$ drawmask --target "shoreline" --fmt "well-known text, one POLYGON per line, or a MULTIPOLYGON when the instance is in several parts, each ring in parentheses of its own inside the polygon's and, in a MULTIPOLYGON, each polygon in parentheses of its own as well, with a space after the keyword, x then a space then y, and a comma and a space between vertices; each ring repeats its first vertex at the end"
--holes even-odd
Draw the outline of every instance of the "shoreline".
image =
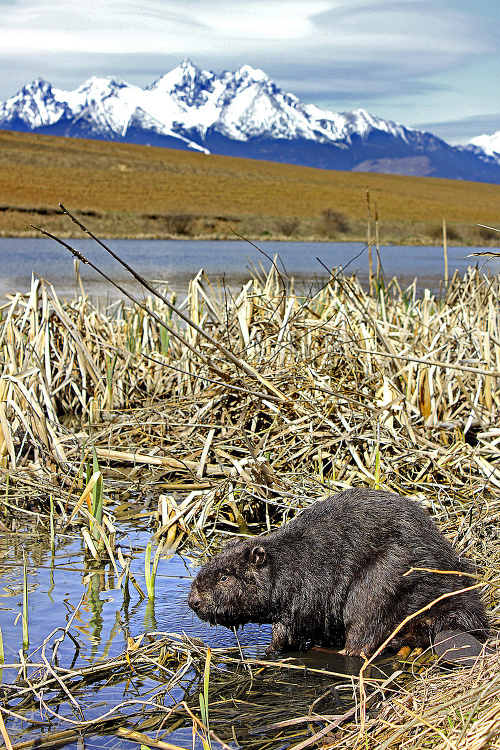
MULTIPOLYGON (((298 236, 288 236, 270 233, 262 234, 249 233, 244 235, 233 233, 211 233, 190 235, 150 232, 125 233, 113 232, 94 232, 99 239, 106 240, 114 239, 124 240, 205 241, 243 241, 256 243, 275 242, 310 243, 360 243, 368 245, 366 236, 354 235, 350 236, 328 237, 317 234, 298 236)), ((403 246, 426 247, 442 247, 444 242, 428 237, 415 237, 409 236, 398 240, 383 239, 378 242, 379 247, 403 246)), ((455 239, 447 239, 447 247, 471 247, 498 248, 500 243, 500 232, 498 232, 498 241, 487 240, 477 237, 469 240, 462 237, 455 239)), ((50 239, 38 231, 12 232, 0 230, 0 239, 50 239)), ((62 240, 75 239, 91 239, 81 231, 66 231, 56 232, 50 232, 62 240)), ((375 249, 378 243, 373 237, 370 244, 375 249)))

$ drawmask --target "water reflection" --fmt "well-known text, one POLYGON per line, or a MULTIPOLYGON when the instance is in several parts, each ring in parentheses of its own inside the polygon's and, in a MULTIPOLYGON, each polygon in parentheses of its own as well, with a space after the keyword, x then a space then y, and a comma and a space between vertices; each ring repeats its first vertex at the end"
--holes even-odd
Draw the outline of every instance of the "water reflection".
MULTIPOLYGON (((54 551, 50 551, 50 543, 47 533, 29 534, 29 546, 21 533, 11 536, 4 533, 0 538, 0 625, 3 636, 6 661, 14 660, 22 643, 22 629, 19 614, 22 610, 23 549, 28 548, 28 617, 30 644, 40 644, 57 627, 66 625, 84 593, 83 601, 73 622, 74 629, 81 637, 80 659, 89 664, 98 658, 116 656, 126 648, 128 636, 135 638, 146 630, 183 633, 202 640, 212 647, 231 647, 238 643, 232 631, 221 627, 213 627, 199 620, 187 606, 187 597, 191 582, 187 561, 177 555, 159 564, 154 599, 141 598, 132 585, 127 592, 117 587, 116 577, 111 566, 96 571, 85 562, 80 538, 59 538, 54 551)), ((261 654, 270 639, 270 626, 248 625, 238 636, 243 647, 250 645, 261 654)), ((133 558, 131 572, 144 591, 144 554, 141 550, 133 558)), ((151 536, 148 532, 129 530, 128 541, 134 550, 144 549, 151 536)))

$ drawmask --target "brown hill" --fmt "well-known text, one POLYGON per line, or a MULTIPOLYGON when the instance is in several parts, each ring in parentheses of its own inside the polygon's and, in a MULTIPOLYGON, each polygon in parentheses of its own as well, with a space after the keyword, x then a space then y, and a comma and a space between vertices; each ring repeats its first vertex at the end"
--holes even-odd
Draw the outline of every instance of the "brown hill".
POLYGON ((78 214, 91 229, 102 236, 141 237, 147 236, 164 237, 175 235, 210 237, 232 236, 231 228, 249 237, 362 239, 366 237, 366 186, 370 188, 372 227, 376 207, 380 220, 381 241, 406 242, 441 242, 442 217, 447 217, 449 240, 467 244, 495 243, 499 235, 477 228, 478 224, 498 226, 500 219, 500 185, 384 174, 330 171, 284 164, 127 144, 0 131, 0 234, 4 236, 33 235, 30 222, 66 236, 77 234, 78 230, 59 214, 58 203, 63 203, 78 214))

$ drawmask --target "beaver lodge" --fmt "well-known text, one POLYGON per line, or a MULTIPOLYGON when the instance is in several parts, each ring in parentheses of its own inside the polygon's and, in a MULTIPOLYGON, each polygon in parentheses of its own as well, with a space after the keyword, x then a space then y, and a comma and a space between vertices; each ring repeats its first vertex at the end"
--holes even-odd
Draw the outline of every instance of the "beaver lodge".
MULTIPOLYGON (((228 289, 208 279, 202 270, 190 283, 186 300, 148 286, 145 297, 102 306, 81 293, 67 302, 59 299, 50 283, 36 277, 28 291, 13 293, 0 309, 0 519, 3 533, 25 547, 36 526, 49 548, 61 534, 81 539, 84 570, 115 596, 154 599, 155 576, 175 553, 199 564, 229 536, 274 529, 313 500, 352 486, 376 487, 421 499, 455 548, 474 559, 494 628, 500 628, 499 602, 500 426, 500 279, 472 267, 462 279, 455 275, 439 294, 417 296, 416 284, 401 290, 396 280, 373 279, 367 292, 356 277, 334 272, 314 290, 298 288, 276 262, 268 274, 254 267, 251 279, 240 289, 228 289), (157 551, 123 549, 116 543, 124 526, 141 519, 157 551), (146 579, 131 566, 139 554, 146 557, 146 579)), ((73 744, 80 735, 115 734, 115 747, 137 742, 151 747, 296 748, 500 748, 500 683, 497 654, 479 660, 473 668, 444 669, 429 652, 395 663, 392 655, 383 665, 358 663, 353 675, 337 674, 335 669, 308 669, 297 660, 266 661, 233 649, 208 649, 202 642, 171 633, 133 633, 122 655, 73 666, 68 643, 80 645, 79 612, 91 596, 82 584, 81 599, 45 642, 27 647, 29 631, 14 650, 4 653, 0 728, 7 746, 29 748, 46 743, 73 744), (111 707, 100 703, 102 690, 109 684, 138 687, 111 707), (82 709, 82 696, 91 691, 97 704, 92 712, 82 709)))

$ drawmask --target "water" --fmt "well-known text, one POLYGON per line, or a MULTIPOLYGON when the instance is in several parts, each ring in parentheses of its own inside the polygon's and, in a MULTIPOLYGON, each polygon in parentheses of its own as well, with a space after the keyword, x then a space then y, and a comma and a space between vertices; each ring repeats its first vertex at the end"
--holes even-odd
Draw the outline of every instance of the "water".
MULTIPOLYGON (((199 620, 187 606, 187 595, 196 569, 189 559, 178 555, 160 561, 156 582, 154 600, 142 599, 130 584, 130 601, 125 598, 109 565, 96 570, 85 560, 81 535, 77 532, 56 535, 55 549, 51 551, 48 533, 37 526, 0 535, 0 620, 5 656, 5 666, 0 665, 0 684, 10 684, 16 680, 18 669, 8 665, 19 664, 19 651, 22 647, 23 557, 26 561, 28 586, 28 616, 31 662, 41 662, 40 645, 57 629, 46 649, 46 658, 51 659, 53 645, 77 609, 70 631, 78 644, 66 636, 59 649, 57 662, 61 667, 79 669, 122 654, 127 650, 127 637, 136 639, 145 632, 184 633, 213 647, 229 647, 238 645, 234 634, 225 628, 215 628, 199 620)), ((113 680, 106 674, 74 692, 87 721, 98 717, 125 700, 139 697, 138 684, 143 688, 141 694, 156 691, 162 684, 148 678, 137 679, 133 689, 122 680, 113 680)), ((124 524, 120 527, 120 544, 125 555, 132 550, 133 558, 131 572, 144 592, 144 550, 151 537, 150 529, 124 524)), ((239 641, 249 655, 263 657, 265 648, 270 639, 270 626, 248 625, 239 635, 239 641)), ((37 736, 38 729, 30 727, 29 717, 40 720, 40 711, 35 707, 26 714, 27 722, 11 719, 7 722, 12 742, 37 736)), ((67 701, 61 699, 57 713, 70 719, 77 718, 67 701)), ((107 747, 109 740, 96 734, 92 738, 91 747, 107 747)), ((184 692, 178 686, 170 696, 180 701, 184 692)), ((67 725, 57 719, 53 729, 67 729, 67 725)), ((115 740, 113 747, 130 747, 128 742, 115 740)), ((136 705, 122 709, 122 715, 134 713, 136 705)), ((68 742, 68 747, 77 748, 77 743, 68 742)))
MULTIPOLYGON (((187 595, 196 566, 189 558, 176 555, 159 563, 154 600, 142 599, 130 584, 130 601, 116 583, 110 564, 95 569, 84 556, 80 532, 58 534, 52 551, 48 533, 37 524, 0 535, 0 621, 5 653, 5 666, 0 665, 0 687, 16 682, 21 691, 23 682, 17 680, 19 655, 22 644, 23 557, 27 567, 28 593, 29 653, 31 663, 42 662, 41 644, 53 634, 44 651, 46 659, 52 659, 52 647, 70 620, 73 639, 66 637, 60 645, 55 663, 59 668, 78 670, 124 654, 129 636, 137 640, 145 632, 184 633, 213 647, 227 648, 238 645, 234 634, 226 628, 214 628, 199 620, 187 606, 187 595)), ((233 718, 239 737, 246 738, 248 726, 256 730, 278 718, 299 716, 307 712, 311 700, 322 695, 322 710, 328 714, 341 714, 352 701, 351 674, 357 674, 363 660, 313 650, 305 654, 286 654, 287 660, 306 665, 313 672, 285 671, 275 680, 258 668, 250 676, 240 670, 240 680, 229 674, 215 656, 211 684, 214 694, 233 704, 234 697, 240 707, 233 718), (336 679, 327 672, 346 674, 337 692, 329 695, 328 687, 336 679)), ((154 711, 146 711, 139 705, 160 695, 167 676, 153 666, 149 672, 114 675, 107 670, 80 686, 77 676, 71 681, 70 690, 84 713, 75 712, 66 696, 48 688, 44 696, 58 713, 52 717, 36 704, 19 707, 25 720, 4 716, 13 745, 50 732, 68 729, 75 720, 98 720, 116 706, 119 725, 132 727, 135 722, 149 722, 154 711), (32 725, 30 719, 37 721, 52 718, 52 727, 32 725)), ((123 523, 118 534, 123 554, 133 553, 132 574, 144 591, 144 549, 151 536, 150 528, 123 523)), ((246 655, 262 659, 271 635, 270 626, 246 625, 237 637, 246 655)), ((114 728, 101 724, 86 735, 85 747, 128 750, 130 742, 115 735, 114 728)), ((199 678, 192 668, 182 683, 170 688, 163 702, 167 706, 184 699, 186 692, 192 705, 196 706, 200 689, 199 678)), ((193 747, 189 721, 164 738, 178 747, 193 747)), ((83 746, 75 738, 67 739, 66 747, 77 750, 83 746)), ((279 737, 268 747, 284 747, 279 737)), ((27 675, 35 682, 38 675, 30 668, 27 675)), ((16 702, 9 701, 8 707, 16 711, 16 702)), ((223 717, 218 726, 226 731, 223 717)), ((386 677, 382 670, 376 677, 386 677)), ((146 728, 153 733, 154 725, 146 728)))
MULTIPOLYGON (((273 256, 278 253, 284 271, 306 285, 326 277, 326 269, 344 267, 348 273, 357 271, 362 282, 368 279, 368 253, 363 243, 289 242, 258 242, 258 248, 244 241, 140 240, 107 240, 107 245, 138 272, 150 280, 168 282, 171 291, 185 292, 189 281, 202 267, 211 279, 224 281, 232 286, 242 284, 251 276, 250 262, 257 266, 261 262, 266 270, 270 268, 273 256)), ((52 240, 23 238, 0 238, 0 300, 13 291, 27 291, 32 273, 42 276, 54 285, 59 295, 71 298, 75 291, 73 256, 64 248, 52 240)), ((401 284, 406 285, 418 277, 420 289, 426 286, 436 291, 444 276, 443 248, 439 247, 384 246, 379 250, 384 272, 387 278, 397 277, 401 284)), ((68 241, 117 283, 141 297, 140 287, 118 263, 92 240, 81 239, 68 241)), ((86 265, 79 264, 86 294, 115 298, 121 296, 111 284, 86 265)), ((467 255, 482 248, 450 247, 448 251, 449 276, 457 269, 463 274, 469 265, 484 264, 485 258, 466 258, 467 255)), ((491 259, 485 267, 491 273, 499 273, 500 259, 491 259)))
MULTIPOLYGON (((97 572, 97 580, 83 558, 83 539, 78 534, 58 536, 55 551, 51 552, 48 537, 31 531, 18 536, 4 533, 0 538, 0 624, 3 636, 6 664, 16 660, 22 643, 22 624, 18 616, 22 609, 23 553, 24 548, 28 573, 29 633, 31 646, 40 644, 58 625, 63 627, 84 593, 86 597, 77 619, 77 630, 83 634, 79 658, 88 663, 103 656, 115 657, 127 648, 127 634, 135 638, 146 630, 181 633, 200 639, 212 647, 236 647, 237 642, 232 631, 222 627, 213 627, 197 618, 187 605, 187 597, 192 579, 197 569, 189 559, 178 555, 162 560, 159 564, 153 608, 130 587, 131 601, 127 604, 114 576, 97 572), (121 628, 113 634, 118 617, 121 621, 121 628)), ((132 573, 144 591, 144 551, 152 532, 131 527, 119 542, 125 554, 131 549, 135 550, 132 573)), ((252 646, 253 653, 262 655, 270 638, 270 626, 257 627, 249 625, 238 635, 241 646, 252 646)))

